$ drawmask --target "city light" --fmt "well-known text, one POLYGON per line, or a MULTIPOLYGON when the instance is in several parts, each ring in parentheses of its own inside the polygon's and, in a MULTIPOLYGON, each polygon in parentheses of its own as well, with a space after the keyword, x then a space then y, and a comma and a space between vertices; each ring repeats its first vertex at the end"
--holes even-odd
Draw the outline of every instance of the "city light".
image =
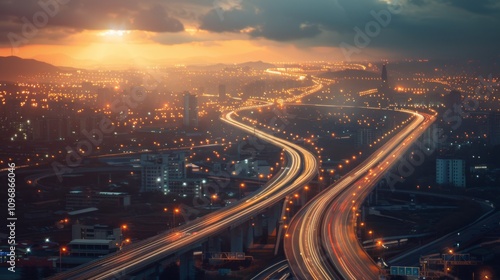
POLYGON ((157 2, 143 1, 85 2, 77 1, 2 1, 0 24, 5 39, 0 47, 0 173, 6 183, 7 241, 4 263, 10 272, 18 268, 34 279, 110 279, 134 275, 194 277, 193 272, 226 274, 237 267, 239 277, 317 279, 389 279, 407 276, 416 278, 497 279, 500 250, 488 239, 500 231, 494 212, 500 202, 500 102, 499 41, 495 35, 500 24, 500 6, 489 3, 460 4, 453 1, 421 1, 417 4, 362 0, 353 5, 336 1, 288 1, 285 6, 267 1, 216 1, 209 4, 196 1, 157 2), (284 260, 273 265, 259 252, 271 247, 284 260), (161 270, 150 269, 161 262, 161 270))

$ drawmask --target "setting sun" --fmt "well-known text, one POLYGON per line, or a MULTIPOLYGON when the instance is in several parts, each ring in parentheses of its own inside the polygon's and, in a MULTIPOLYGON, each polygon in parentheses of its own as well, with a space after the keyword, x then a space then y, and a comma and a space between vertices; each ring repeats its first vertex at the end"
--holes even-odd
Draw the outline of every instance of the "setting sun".
POLYGON ((121 37, 125 35, 126 34, 130 34, 131 31, 125 30, 107 30, 98 34, 101 36, 106 37, 121 37))

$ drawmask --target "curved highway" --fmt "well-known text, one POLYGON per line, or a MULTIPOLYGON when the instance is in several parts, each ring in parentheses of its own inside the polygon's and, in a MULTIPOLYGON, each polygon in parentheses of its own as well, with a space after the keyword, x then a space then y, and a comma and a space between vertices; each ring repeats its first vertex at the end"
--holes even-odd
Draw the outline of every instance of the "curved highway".
MULTIPOLYGON (((232 225, 236 225, 261 212, 299 189, 317 175, 318 167, 318 161, 314 155, 302 147, 261 131, 237 121, 235 117, 239 111, 253 109, 268 105, 268 104, 247 107, 223 114, 221 120, 250 134, 255 134, 261 139, 281 148, 286 154, 287 164, 263 189, 250 198, 197 219, 175 229, 128 246, 121 251, 83 265, 69 271, 55 275, 51 279, 101 279, 120 278, 120 276, 128 275, 162 259, 172 256, 184 249, 199 244, 208 238, 226 229, 232 225)), ((322 88, 322 84, 318 84, 300 96, 313 93, 322 88)))
POLYGON ((266 268, 249 280, 261 280, 280 279, 287 279, 290 274, 289 271, 289 266, 287 261, 286 259, 278 262, 266 268))
POLYGON ((409 147, 434 121, 435 116, 428 115, 406 110, 400 110, 414 116, 413 121, 387 142, 362 163, 303 207, 294 217, 288 229, 284 243, 286 256, 289 261, 290 267, 296 277, 300 279, 364 279, 369 280, 378 279, 380 272, 375 263, 360 245, 355 234, 355 213, 376 182, 380 180, 384 174, 406 151, 409 147))

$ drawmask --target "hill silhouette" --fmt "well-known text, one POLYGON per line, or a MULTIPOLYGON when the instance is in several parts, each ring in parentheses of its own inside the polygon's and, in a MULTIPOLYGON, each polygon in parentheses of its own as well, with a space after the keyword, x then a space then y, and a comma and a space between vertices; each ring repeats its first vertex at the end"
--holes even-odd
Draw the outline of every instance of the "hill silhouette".
POLYGON ((4 81, 13 82, 17 81, 22 76, 31 76, 42 73, 55 73, 61 70, 59 68, 50 64, 32 59, 24 59, 19 57, 13 56, 9 56, 7 57, 0 57, 0 81, 4 81))

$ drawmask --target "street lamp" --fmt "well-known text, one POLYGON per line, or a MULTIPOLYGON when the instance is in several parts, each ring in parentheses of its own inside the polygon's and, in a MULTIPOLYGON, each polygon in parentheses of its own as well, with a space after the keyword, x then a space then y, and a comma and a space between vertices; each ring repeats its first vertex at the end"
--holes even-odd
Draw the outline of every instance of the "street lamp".
POLYGON ((213 209, 213 204, 215 200, 217 197, 216 193, 215 195, 214 193, 211 197, 211 205, 212 207, 211 208, 213 209))
POLYGON ((371 242, 373 242, 373 231, 371 230, 368 232, 370 236, 371 242))
POLYGON ((245 187, 245 183, 241 183, 240 186, 239 190, 240 192, 240 199, 242 196, 242 189, 246 188, 245 187))
POLYGON ((128 230, 128 225, 126 224, 124 224, 121 226, 122 234, 123 236, 124 231, 128 230))
POLYGON ((124 236, 125 229, 126 230, 128 229, 128 225, 127 224, 123 224, 123 226, 122 224, 120 228, 121 230, 121 240, 123 240, 124 236))
POLYGON ((173 225, 174 229, 176 227, 175 218, 176 214, 180 212, 181 211, 177 208, 175 208, 173 212, 173 225))
POLYGON ((63 271, 62 270, 62 253, 67 251, 67 248, 63 246, 64 247, 60 247, 59 252, 59 272, 63 271))
POLYGON ((126 244, 130 243, 131 242, 129 238, 125 238, 127 239, 121 241, 119 248, 119 250, 122 250, 123 245, 126 244))

